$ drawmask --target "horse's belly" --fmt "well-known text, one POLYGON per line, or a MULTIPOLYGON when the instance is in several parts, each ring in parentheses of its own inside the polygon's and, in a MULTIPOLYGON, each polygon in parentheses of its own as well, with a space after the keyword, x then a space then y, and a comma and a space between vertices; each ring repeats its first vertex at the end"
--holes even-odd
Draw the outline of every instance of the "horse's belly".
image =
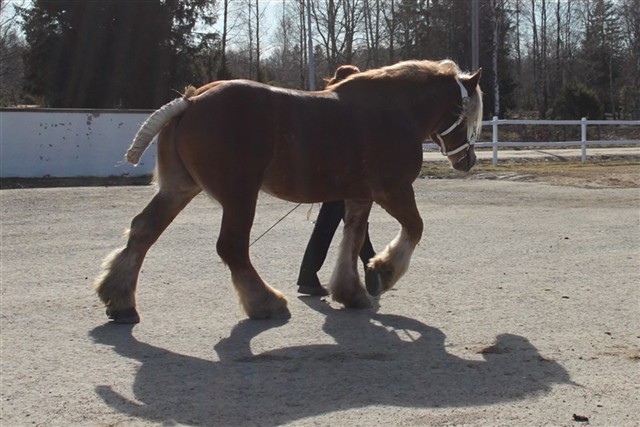
POLYGON ((265 172, 261 190, 280 199, 301 203, 315 203, 327 201, 341 200, 353 197, 366 190, 362 187, 363 181, 348 172, 342 173, 310 168, 310 169, 290 167, 285 169, 280 169, 268 168, 265 172))
POLYGON ((289 201, 301 203, 314 203, 323 201, 323 195, 327 191, 318 192, 318 186, 306 180, 306 185, 298 185, 292 176, 288 175, 282 176, 275 178, 267 175, 263 181, 261 188, 264 192, 278 198, 289 201))

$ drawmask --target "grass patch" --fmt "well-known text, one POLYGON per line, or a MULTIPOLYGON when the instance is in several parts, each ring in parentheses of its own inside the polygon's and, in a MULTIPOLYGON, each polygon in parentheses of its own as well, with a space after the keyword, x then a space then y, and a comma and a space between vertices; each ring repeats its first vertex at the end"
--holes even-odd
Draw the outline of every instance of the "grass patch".
MULTIPOLYGON (((606 170, 634 168, 640 166, 640 157, 632 156, 621 156, 616 158, 612 157, 602 158, 584 163, 579 160, 559 160, 546 158, 538 160, 523 159, 501 160, 497 165, 493 165, 491 160, 479 160, 470 172, 454 171, 447 161, 424 161, 421 173, 421 177, 461 179, 480 174, 491 173, 504 173, 511 172, 531 174, 562 174, 575 172, 601 172, 606 170)), ((637 172, 640 173, 640 167, 637 172)))

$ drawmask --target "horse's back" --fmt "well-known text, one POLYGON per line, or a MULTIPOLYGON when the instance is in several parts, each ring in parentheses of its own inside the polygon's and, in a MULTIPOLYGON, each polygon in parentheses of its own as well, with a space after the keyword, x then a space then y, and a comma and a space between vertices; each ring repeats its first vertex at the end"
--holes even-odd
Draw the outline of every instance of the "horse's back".
POLYGON ((414 141, 408 147, 405 132, 394 118, 341 98, 333 92, 310 92, 282 89, 249 81, 229 81, 211 85, 192 100, 192 105, 182 116, 176 132, 177 152, 197 182, 235 182, 241 175, 244 180, 259 183, 262 189, 283 199, 302 202, 315 202, 351 198, 372 198, 372 192, 381 187, 394 185, 398 180, 406 180, 407 169, 415 169, 413 163, 407 164, 407 149, 420 154, 420 141, 414 141), (395 145, 395 137, 399 139, 404 146, 395 145))

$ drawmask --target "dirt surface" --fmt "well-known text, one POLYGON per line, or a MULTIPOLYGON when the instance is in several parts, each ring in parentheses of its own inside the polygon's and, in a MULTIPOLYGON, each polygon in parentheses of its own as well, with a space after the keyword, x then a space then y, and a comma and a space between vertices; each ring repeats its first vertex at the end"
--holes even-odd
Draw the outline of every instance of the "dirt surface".
POLYGON ((514 159, 502 162, 494 167, 489 160, 481 161, 468 173, 453 171, 445 161, 424 163, 422 177, 432 179, 483 179, 534 182, 542 182, 554 185, 587 188, 640 188, 640 157, 634 156, 610 156, 583 164, 578 159, 568 160, 561 159, 552 160, 545 158, 514 159))
MULTIPOLYGON (((103 308, 91 288, 103 256, 124 243, 122 232, 154 192, 150 186, 9 189, 0 191, 1 227, 1 426, 143 426, 166 425, 213 426, 361 426, 511 426, 515 425, 570 426, 583 425, 638 426, 640 345, 640 254, 638 166, 634 164, 548 167, 543 173, 507 165, 454 179, 426 164, 424 178, 416 181, 416 198, 425 223, 425 233, 406 276, 370 310, 347 310, 327 299, 297 297, 295 285, 299 264, 313 225, 307 221, 308 205, 300 207, 250 248, 254 263, 266 280, 286 294, 293 317, 287 322, 247 321, 241 311, 227 270, 214 251, 221 215, 220 207, 199 195, 148 252, 137 296, 142 323, 133 327, 106 323, 103 308)), ((290 210, 293 205, 261 195, 252 235, 257 237, 290 210)), ((397 233, 397 223, 376 206, 369 222, 374 247, 380 249, 397 233)), ((328 281, 336 254, 337 237, 319 278, 328 281)))

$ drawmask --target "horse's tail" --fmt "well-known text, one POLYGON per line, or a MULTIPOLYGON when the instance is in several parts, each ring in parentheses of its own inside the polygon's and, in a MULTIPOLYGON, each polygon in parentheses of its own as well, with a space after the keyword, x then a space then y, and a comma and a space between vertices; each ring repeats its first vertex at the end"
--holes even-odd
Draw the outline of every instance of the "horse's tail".
POLYGON ((182 97, 174 99, 157 110, 142 124, 126 154, 127 161, 133 164, 138 164, 140 158, 153 139, 170 120, 186 110, 190 104, 189 98, 195 93, 195 88, 189 86, 182 97))

